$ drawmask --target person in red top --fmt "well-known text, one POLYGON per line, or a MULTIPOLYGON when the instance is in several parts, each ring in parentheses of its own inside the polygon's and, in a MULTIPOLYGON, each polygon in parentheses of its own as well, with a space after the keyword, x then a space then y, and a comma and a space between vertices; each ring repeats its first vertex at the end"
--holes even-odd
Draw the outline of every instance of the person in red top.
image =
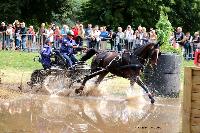
POLYGON ((79 27, 79 24, 76 24, 73 28, 72 26, 72 30, 74 33, 74 38, 72 39, 76 40, 77 35, 78 37, 78 33, 79 29, 78 31, 79 27))
POLYGON ((198 58, 197 61, 199 67, 200 65, 200 54, 198 54, 198 58))
POLYGON ((61 39, 61 32, 59 26, 56 26, 55 30, 54 31, 54 45, 57 49, 59 47, 59 43, 61 39))

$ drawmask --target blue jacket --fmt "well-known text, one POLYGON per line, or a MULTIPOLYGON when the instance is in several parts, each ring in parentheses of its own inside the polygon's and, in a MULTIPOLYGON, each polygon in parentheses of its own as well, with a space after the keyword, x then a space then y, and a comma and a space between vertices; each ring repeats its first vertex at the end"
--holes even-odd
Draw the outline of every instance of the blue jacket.
POLYGON ((105 38, 103 39, 108 38, 108 34, 109 35, 107 31, 103 31, 102 33, 101 31, 100 37, 105 38))
POLYGON ((45 44, 43 48, 40 53, 41 57, 41 60, 40 60, 44 68, 45 67, 46 68, 50 67, 51 59, 50 60, 51 54, 51 47, 45 44))
POLYGON ((62 43, 60 50, 61 53, 73 54, 74 53, 73 48, 74 45, 76 45, 75 41, 72 39, 70 39, 66 37, 67 38, 63 38, 62 43))

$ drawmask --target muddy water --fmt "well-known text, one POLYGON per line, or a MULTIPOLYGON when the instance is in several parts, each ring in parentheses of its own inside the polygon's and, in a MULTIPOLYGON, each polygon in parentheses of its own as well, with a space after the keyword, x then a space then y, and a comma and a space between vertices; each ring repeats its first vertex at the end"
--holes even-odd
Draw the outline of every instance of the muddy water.
POLYGON ((155 105, 152 105, 141 96, 136 96, 128 99, 110 98, 106 97, 102 98, 86 97, 64 97, 31 95, 13 101, 7 102, 2 102, 0 105, 0 132, 4 133, 33 133, 80 133, 84 132, 95 133, 175 133, 179 132, 180 117, 180 103, 178 99, 170 99, 156 98, 156 102, 155 105))

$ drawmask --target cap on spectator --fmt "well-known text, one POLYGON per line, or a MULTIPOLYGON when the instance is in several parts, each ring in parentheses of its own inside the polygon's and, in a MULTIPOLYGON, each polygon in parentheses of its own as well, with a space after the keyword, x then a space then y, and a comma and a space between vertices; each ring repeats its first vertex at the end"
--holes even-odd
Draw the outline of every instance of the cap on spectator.
POLYGON ((67 35, 74 36, 74 32, 71 30, 70 29, 67 33, 67 35))

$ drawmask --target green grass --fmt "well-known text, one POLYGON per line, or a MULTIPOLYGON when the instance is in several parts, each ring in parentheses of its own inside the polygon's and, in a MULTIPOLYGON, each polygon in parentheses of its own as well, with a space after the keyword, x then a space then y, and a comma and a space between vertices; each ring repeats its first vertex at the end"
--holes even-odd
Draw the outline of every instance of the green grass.
MULTIPOLYGON (((3 70, 12 70, 29 71, 33 71, 33 70, 42 68, 41 64, 37 61, 35 61, 34 63, 33 58, 39 55, 37 52, 33 53, 22 52, 10 51, 0 51, 0 69, 3 70)), ((181 79, 183 79, 184 73, 184 67, 189 66, 194 66, 194 64, 192 60, 191 61, 187 61, 183 59, 182 61, 181 70, 181 79)), ((78 55, 77 58, 79 58, 82 56, 78 55)), ((88 61, 91 62, 91 61, 92 60, 88 61)))
POLYGON ((182 58, 181 71, 181 82, 183 82, 184 78, 184 68, 187 67, 191 66, 195 66, 194 63, 194 61, 192 60, 188 60, 190 61, 185 60, 182 58))
POLYGON ((35 62, 33 61, 34 57, 38 56, 40 54, 36 53, 19 52, 15 51, 0 51, 0 69, 6 70, 8 69, 12 70, 15 69, 13 70, 27 71, 31 71, 37 69, 42 68, 41 64, 37 61, 35 62))

